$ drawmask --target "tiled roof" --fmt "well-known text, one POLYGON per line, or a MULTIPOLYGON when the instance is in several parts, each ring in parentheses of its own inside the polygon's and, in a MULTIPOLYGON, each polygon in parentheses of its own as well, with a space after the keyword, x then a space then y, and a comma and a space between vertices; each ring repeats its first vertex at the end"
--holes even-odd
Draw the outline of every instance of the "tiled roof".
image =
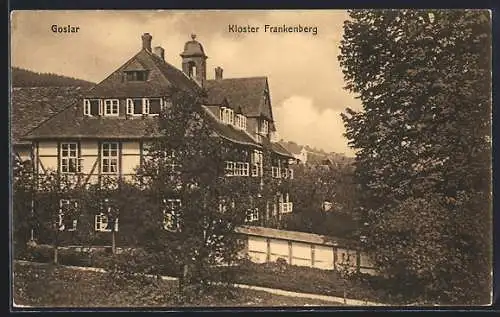
POLYGON ((260 146, 249 134, 230 125, 219 121, 212 111, 209 110, 208 107, 204 107, 205 111, 210 115, 207 117, 211 118, 214 125, 215 132, 220 136, 230 141, 242 144, 250 145, 260 147, 260 146))
MULTIPOLYGON (((75 103, 50 119, 41 125, 26 137, 28 139, 53 139, 70 138, 125 139, 137 139, 147 137, 154 137, 158 131, 157 118, 151 117, 136 118, 128 119, 107 117, 101 118, 91 118, 82 116, 79 104, 75 103)), ((205 108, 209 118, 213 120, 215 132, 220 136, 230 141, 247 145, 260 146, 245 132, 237 129, 231 126, 218 121, 211 111, 205 108)))
POLYGON ((280 141, 278 143, 291 153, 295 154, 299 154, 301 151, 303 147, 293 142, 280 141))
POLYGON ((201 89, 194 81, 189 78, 181 71, 154 54, 143 49, 123 65, 101 82, 88 91, 85 95, 87 97, 140 97, 161 96, 168 95, 173 88, 189 91, 200 91, 201 89), (142 82, 128 82, 124 80, 122 72, 130 67, 135 68, 139 68, 139 66, 150 71, 149 80, 142 82))
POLYGON ((27 142, 21 140, 21 137, 39 125, 59 112, 78 99, 82 92, 81 87, 20 87, 12 89, 11 98, 11 139, 13 144, 21 144, 27 142))
POLYGON ((277 154, 291 158, 294 158, 292 154, 277 142, 272 142, 265 138, 263 138, 262 141, 262 145, 265 149, 270 150, 277 154))
POLYGON ((117 138, 140 138, 152 135, 148 130, 156 127, 154 118, 149 117, 141 118, 136 118, 128 120, 122 118, 102 117, 95 118, 83 116, 81 107, 79 107, 79 103, 75 103, 42 124, 25 137, 28 139, 50 139, 73 138, 104 138, 108 139, 117 138))
POLYGON ((272 115, 268 107, 265 107, 265 92, 267 88, 267 77, 250 77, 246 78, 233 78, 214 80, 206 80, 205 85, 208 97, 207 104, 221 104, 226 97, 233 107, 241 106, 244 114, 249 117, 262 115, 272 121, 272 115))

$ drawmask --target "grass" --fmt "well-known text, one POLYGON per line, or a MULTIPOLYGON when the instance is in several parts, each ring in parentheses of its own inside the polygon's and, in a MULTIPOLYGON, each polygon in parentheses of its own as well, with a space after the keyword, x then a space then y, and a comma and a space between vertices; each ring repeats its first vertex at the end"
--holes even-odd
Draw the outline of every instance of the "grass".
POLYGON ((265 292, 246 289, 236 289, 236 297, 205 296, 197 299, 188 304, 180 304, 176 301, 177 281, 153 280, 141 284, 137 281, 131 281, 117 287, 112 285, 107 274, 103 273, 84 271, 79 271, 61 266, 56 266, 48 264, 16 263, 14 267, 14 282, 13 297, 16 304, 34 307, 159 307, 201 306, 205 307, 214 306, 218 307, 255 306, 339 306, 343 304, 317 300, 276 295, 265 292))

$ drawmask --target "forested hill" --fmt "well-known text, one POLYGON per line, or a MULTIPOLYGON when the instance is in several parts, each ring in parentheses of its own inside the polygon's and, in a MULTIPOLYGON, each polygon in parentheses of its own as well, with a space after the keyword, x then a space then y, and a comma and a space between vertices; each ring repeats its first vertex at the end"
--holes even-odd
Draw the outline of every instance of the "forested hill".
POLYGON ((50 73, 39 73, 16 67, 12 67, 12 87, 59 87, 72 86, 89 87, 95 84, 88 81, 83 80, 59 75, 50 73))

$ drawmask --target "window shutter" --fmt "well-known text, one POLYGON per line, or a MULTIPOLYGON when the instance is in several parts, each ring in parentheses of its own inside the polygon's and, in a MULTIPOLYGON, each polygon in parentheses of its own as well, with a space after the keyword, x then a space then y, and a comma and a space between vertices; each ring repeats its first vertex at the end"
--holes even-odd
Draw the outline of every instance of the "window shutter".
POLYGON ((102 117, 103 113, 103 100, 100 99, 99 102, 99 115, 101 115, 102 117))
POLYGON ((127 99, 126 104, 127 104, 127 108, 126 113, 129 115, 133 115, 134 109, 133 104, 133 100, 131 99, 127 99))
POLYGON ((101 225, 101 216, 99 215, 95 215, 95 229, 96 231, 100 231, 101 225))
POLYGON ((84 100, 84 115, 88 115, 87 116, 91 115, 90 102, 89 100, 85 99, 84 100))
POLYGON ((149 114, 149 109, 150 105, 149 100, 148 98, 143 98, 143 114, 149 114))

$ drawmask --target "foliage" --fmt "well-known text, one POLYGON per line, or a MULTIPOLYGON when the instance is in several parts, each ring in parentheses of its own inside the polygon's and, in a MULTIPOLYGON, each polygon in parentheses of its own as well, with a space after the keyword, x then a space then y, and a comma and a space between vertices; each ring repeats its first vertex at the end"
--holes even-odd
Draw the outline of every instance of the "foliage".
POLYGON ((350 145, 357 150, 356 164, 356 178, 360 188, 360 207, 368 224, 366 231, 366 249, 384 272, 408 287, 419 290, 438 303, 489 303, 491 284, 491 153, 490 122, 491 100, 491 16, 487 10, 350 10, 350 19, 344 23, 344 34, 339 58, 347 84, 346 89, 358 95, 363 105, 363 111, 347 109, 343 117, 350 145))
POLYGON ((294 207, 294 211, 286 220, 284 224, 284 229, 289 230, 293 230, 340 237, 352 237, 356 236, 359 225, 357 220, 358 216, 355 212, 356 194, 356 186, 353 180, 354 173, 352 166, 337 164, 339 165, 324 166, 298 165, 294 167, 294 178, 290 183, 290 196, 293 197, 294 207), (331 209, 327 211, 322 207, 325 201, 332 203, 331 209))
POLYGON ((53 87, 74 86, 89 87, 95 84, 94 83, 79 79, 48 73, 39 73, 15 67, 12 67, 11 78, 13 88, 14 87, 53 87))
POLYGON ((31 165, 27 162, 22 162, 16 155, 12 159, 13 174, 12 195, 12 236, 14 257, 16 258, 22 255, 26 249, 29 239, 30 241, 32 221, 31 205, 33 190, 33 177, 31 165))
POLYGON ((225 177, 225 161, 235 157, 248 155, 244 150, 229 144, 223 139, 214 137, 212 122, 203 108, 199 97, 178 90, 173 94, 171 103, 160 115, 158 137, 151 141, 147 159, 137 174, 137 182, 143 190, 142 197, 147 197, 142 206, 144 212, 137 216, 137 230, 141 246, 148 252, 155 254, 154 264, 161 266, 165 263, 174 263, 181 276, 180 283, 181 290, 188 290, 187 285, 202 285, 206 287, 215 282, 224 282, 230 276, 220 276, 221 280, 214 281, 213 268, 220 264, 229 264, 235 261, 242 246, 240 241, 234 238, 234 229, 244 222, 247 210, 252 206, 252 193, 256 194, 258 183, 251 177, 225 177), (180 203, 174 202, 177 198, 180 203))

